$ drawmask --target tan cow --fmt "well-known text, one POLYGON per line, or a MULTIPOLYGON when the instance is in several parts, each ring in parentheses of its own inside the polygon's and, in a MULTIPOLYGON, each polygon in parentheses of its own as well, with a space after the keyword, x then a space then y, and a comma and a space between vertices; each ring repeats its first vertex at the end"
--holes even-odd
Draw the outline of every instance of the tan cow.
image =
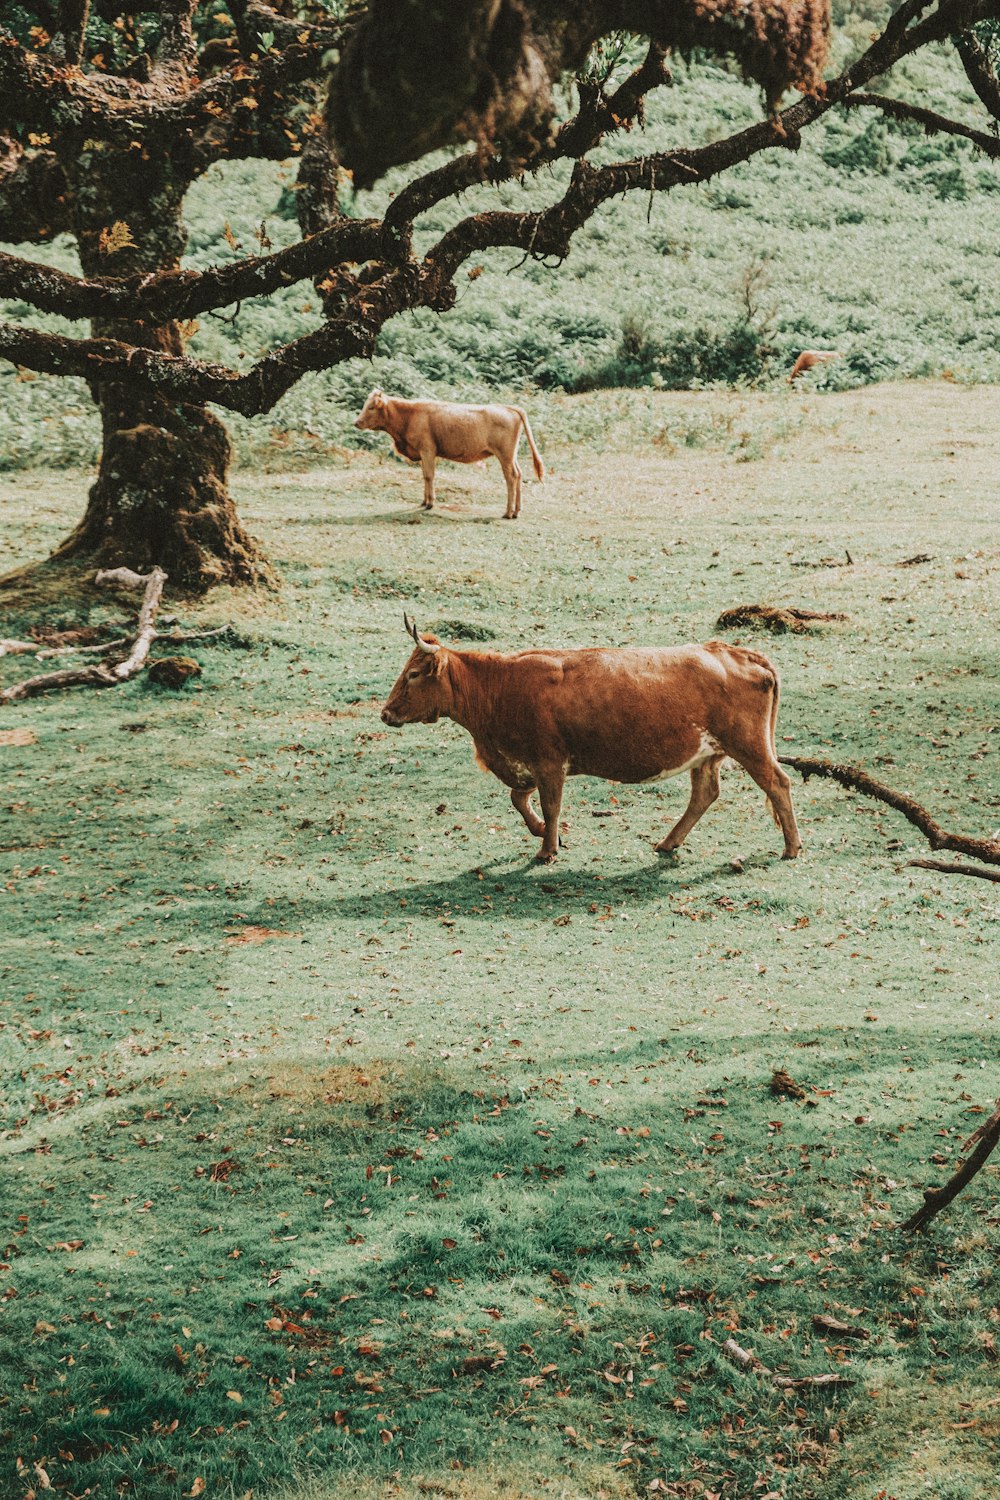
POLYGON ((655 848, 664 854, 677 848, 719 794, 719 771, 727 755, 744 767, 761 788, 784 837, 784 858, 795 858, 801 847, 790 795, 790 780, 776 759, 774 735, 779 695, 778 673, 766 657, 754 651, 716 641, 670 648, 526 650, 510 655, 445 648, 434 636, 423 636, 403 617, 416 646, 382 710, 382 721, 394 727, 413 722, 433 723, 443 714, 467 729, 473 738, 477 763, 510 787, 511 801, 532 834, 543 839, 538 858, 547 864, 556 858, 562 794, 567 775, 587 775, 625 783, 650 783, 690 771, 692 796, 684 814, 655 848), (537 815, 530 801, 537 788, 543 817, 537 815))
POLYGON ((434 474, 438 458, 474 465, 493 456, 498 459, 507 484, 506 520, 518 517, 521 507, 521 470, 516 457, 522 428, 527 438, 537 480, 544 478, 544 468, 525 412, 517 407, 501 405, 478 406, 423 400, 406 400, 385 395, 380 388, 373 389, 354 425, 357 429, 387 431, 399 456, 421 464, 424 483, 423 508, 432 509, 435 498, 434 474))
POLYGON ((803 351, 796 360, 788 379, 788 383, 791 384, 802 375, 817 365, 844 357, 842 353, 837 351, 803 351))

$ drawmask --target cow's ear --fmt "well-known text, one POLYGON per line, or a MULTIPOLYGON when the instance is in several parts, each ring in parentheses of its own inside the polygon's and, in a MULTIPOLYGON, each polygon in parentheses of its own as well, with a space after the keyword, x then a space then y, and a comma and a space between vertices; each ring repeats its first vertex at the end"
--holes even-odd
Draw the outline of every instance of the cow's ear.
POLYGON ((441 648, 436 636, 427 635, 422 638, 437 645, 439 649, 427 657, 428 675, 432 677, 441 676, 447 655, 446 651, 441 648))

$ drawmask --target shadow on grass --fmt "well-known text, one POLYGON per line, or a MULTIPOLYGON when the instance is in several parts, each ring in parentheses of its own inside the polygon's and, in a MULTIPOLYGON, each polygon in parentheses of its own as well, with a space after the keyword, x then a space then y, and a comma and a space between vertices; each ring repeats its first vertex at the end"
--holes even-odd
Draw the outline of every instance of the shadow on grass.
MULTIPOLYGON (((656 856, 657 862, 633 867, 608 876, 586 869, 542 865, 533 859, 515 864, 506 859, 493 860, 446 878, 422 881, 418 879, 330 902, 325 911, 344 917, 370 918, 387 904, 397 907, 404 903, 408 917, 421 912, 436 913, 446 906, 451 915, 508 919, 511 905, 531 907, 530 915, 542 918, 564 915, 568 907, 586 910, 590 906, 645 906, 683 893, 750 894, 747 882, 757 872, 782 862, 779 855, 761 855, 745 860, 741 872, 734 869, 731 861, 684 867, 683 856, 656 856), (498 894, 506 899, 501 906, 495 899, 498 894)), ((788 895, 791 901, 797 890, 791 885, 788 895)))

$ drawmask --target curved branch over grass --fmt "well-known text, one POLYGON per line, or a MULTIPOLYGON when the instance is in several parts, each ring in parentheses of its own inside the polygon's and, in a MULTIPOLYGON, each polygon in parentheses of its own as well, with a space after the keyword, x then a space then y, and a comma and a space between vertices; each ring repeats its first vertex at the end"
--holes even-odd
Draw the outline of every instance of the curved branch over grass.
POLYGON ((984 1165, 1000 1141, 1000 1100, 997 1100, 992 1115, 976 1129, 963 1145, 963 1152, 975 1147, 971 1155, 963 1162, 948 1181, 940 1187, 929 1187, 924 1190, 924 1202, 912 1216, 899 1227, 904 1231, 911 1232, 924 1229, 936 1215, 950 1203, 984 1165))
POLYGON ((912 797, 888 787, 858 767, 834 763, 823 759, 794 756, 778 756, 780 762, 798 771, 805 780, 814 775, 834 780, 846 788, 857 791, 902 813, 910 823, 917 827, 934 850, 948 850, 963 854, 989 864, 1000 865, 1000 840, 952 833, 942 828, 928 811, 912 797))

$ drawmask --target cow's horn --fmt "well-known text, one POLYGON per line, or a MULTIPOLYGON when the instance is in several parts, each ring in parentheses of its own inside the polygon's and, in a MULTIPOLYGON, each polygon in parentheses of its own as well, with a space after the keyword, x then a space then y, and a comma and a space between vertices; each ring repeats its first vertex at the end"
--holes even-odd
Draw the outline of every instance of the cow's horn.
POLYGON ((404 611, 404 623, 407 631, 411 636, 418 647, 427 654, 435 654, 440 650, 440 646, 437 644, 426 642, 419 635, 414 621, 404 611))

